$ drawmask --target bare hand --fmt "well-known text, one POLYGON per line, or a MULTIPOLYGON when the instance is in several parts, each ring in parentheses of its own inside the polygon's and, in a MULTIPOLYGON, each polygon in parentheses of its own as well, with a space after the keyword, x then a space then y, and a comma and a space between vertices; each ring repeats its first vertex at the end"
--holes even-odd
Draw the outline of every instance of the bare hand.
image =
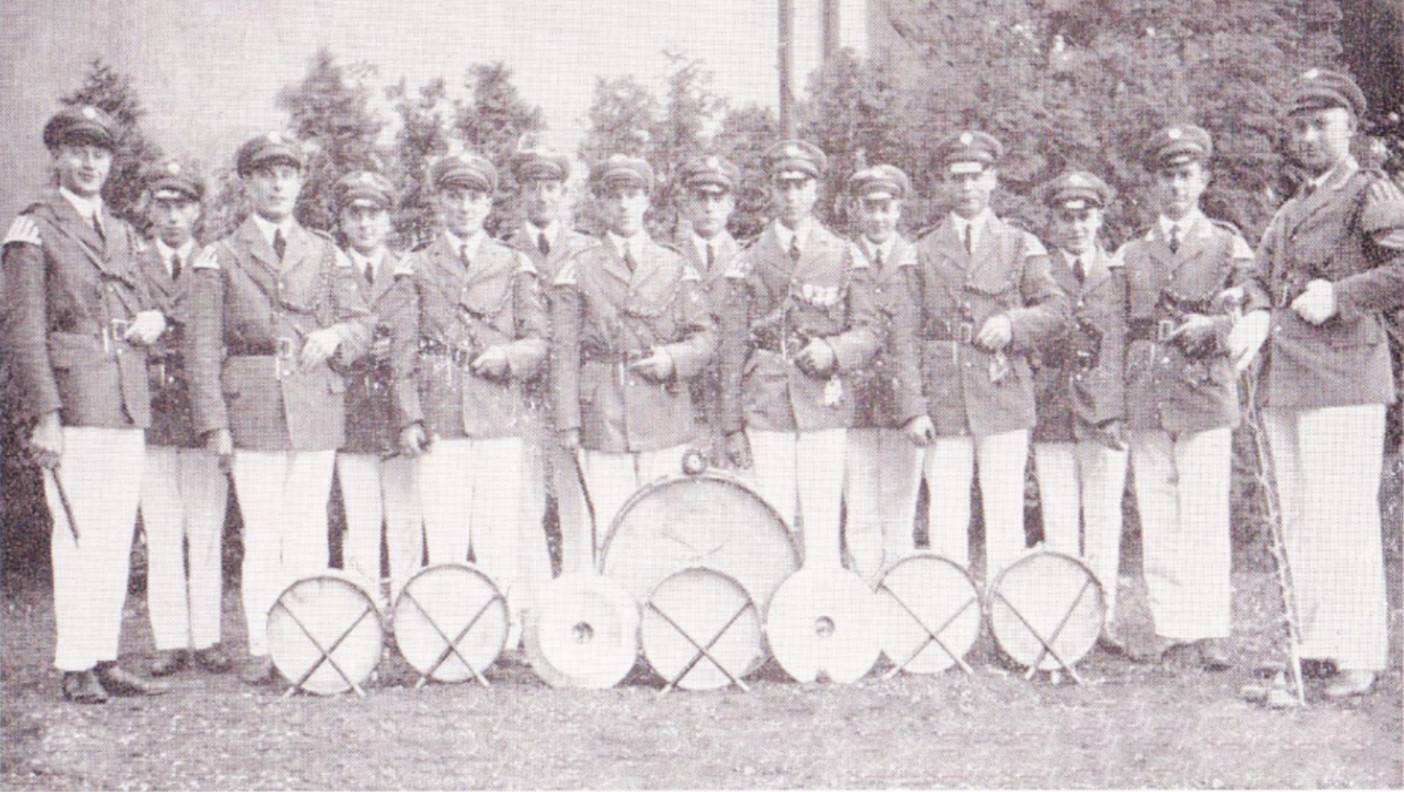
POLYGON ((333 328, 323 328, 308 334, 303 344, 299 359, 299 370, 303 373, 307 373, 328 360, 334 354, 340 343, 340 334, 333 328))
POLYGON ((1198 344, 1206 342, 1216 331, 1214 320, 1210 317, 1200 314, 1190 314, 1185 317, 1184 321, 1173 330, 1166 339, 1167 341, 1182 337, 1187 343, 1198 344))
POLYGON ((1007 315, 999 314, 987 319, 982 326, 975 340, 980 347, 988 351, 997 351, 1006 347, 1012 340, 1012 324, 1007 315))
POLYGON ((167 325, 165 317, 162 312, 155 310, 150 310, 137 313, 124 334, 124 339, 130 343, 143 346, 148 346, 154 343, 164 332, 167 325))
POLYGON ((470 364, 471 371, 477 376, 492 380, 501 380, 506 378, 509 372, 509 362, 506 352, 499 346, 494 346, 489 348, 475 358, 470 364))
POLYGON ((1329 281, 1318 279, 1308 282, 1306 290, 1292 302, 1291 307, 1303 320, 1313 325, 1320 325, 1332 317, 1337 311, 1333 284, 1329 281))
POLYGON ((206 438, 206 449, 216 455, 221 472, 226 473, 231 472, 232 457, 234 452, 234 445, 231 432, 226 429, 218 429, 210 432, 206 438))
POLYGON ((629 366, 630 370, 650 381, 656 383, 665 383, 673 376, 676 367, 670 355, 661 349, 652 351, 648 357, 636 361, 629 366))
POLYGON ((725 440, 726 456, 727 460, 731 466, 737 469, 748 469, 752 467, 753 461, 748 439, 744 431, 736 431, 726 436, 725 440))
POLYGON ((820 377, 828 375, 834 368, 837 362, 835 353, 832 347, 825 339, 817 338, 810 341, 796 356, 796 363, 802 371, 813 376, 820 377))
POLYGON ((908 421, 903 429, 904 434, 913 445, 919 447, 927 447, 934 443, 936 436, 934 425, 928 414, 921 414, 908 421))
POLYGON ((1245 315, 1236 322, 1230 331, 1227 339, 1230 356, 1234 364, 1235 371, 1240 373, 1249 367, 1269 335, 1271 317, 1267 310, 1256 310, 1245 315))
POLYGON ((58 411, 52 411, 41 416, 31 432, 28 445, 30 454, 36 463, 43 467, 52 469, 58 467, 64 448, 62 429, 58 411))
POLYGON ((417 422, 404 427, 401 431, 399 438, 399 447, 403 455, 409 457, 417 457, 427 452, 427 437, 423 425, 417 422))

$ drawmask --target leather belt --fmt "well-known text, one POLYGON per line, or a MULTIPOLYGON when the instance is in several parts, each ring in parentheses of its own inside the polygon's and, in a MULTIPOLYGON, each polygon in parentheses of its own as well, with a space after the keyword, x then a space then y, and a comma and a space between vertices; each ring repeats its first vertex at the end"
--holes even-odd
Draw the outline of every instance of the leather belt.
POLYGON ((1150 341, 1156 343, 1166 343, 1180 324, 1172 319, 1159 319, 1157 320, 1131 320, 1128 325, 1127 341, 1150 341))
POLYGON ((933 320, 925 326, 922 339, 930 341, 952 342, 969 344, 973 343, 975 335, 975 327, 973 322, 961 320, 933 320))

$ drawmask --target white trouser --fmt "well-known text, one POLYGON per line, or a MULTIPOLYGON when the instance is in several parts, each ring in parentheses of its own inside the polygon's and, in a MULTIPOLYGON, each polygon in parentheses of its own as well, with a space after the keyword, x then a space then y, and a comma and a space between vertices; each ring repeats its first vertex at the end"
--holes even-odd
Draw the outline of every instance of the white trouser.
POLYGON ((986 549, 985 575, 987 581, 993 581, 996 574, 1020 555, 1026 547, 1024 527, 1024 473, 1028 455, 1028 430, 1016 430, 992 435, 938 437, 925 451, 924 472, 929 494, 928 523, 931 549, 962 565, 969 566, 969 527, 971 516, 971 485, 977 460, 978 466, 986 549))
POLYGON ((327 509, 335 458, 335 451, 265 451, 237 449, 233 457, 232 472, 243 523, 244 554, 241 583, 243 605, 248 626, 249 653, 256 658, 268 654, 266 629, 268 614, 284 589, 299 579, 325 571, 329 562, 327 509))
POLYGON ((418 475, 424 519, 424 533, 429 563, 466 562, 470 549, 476 564, 507 594, 514 618, 533 607, 539 588, 550 580, 550 562, 539 510, 525 502, 531 496, 524 481, 526 443, 520 436, 488 439, 439 439, 429 452, 418 458, 418 475))
POLYGON ((841 428, 806 432, 747 430, 753 458, 754 483, 758 493, 770 503, 793 530, 799 530, 805 567, 842 568, 840 524, 848 430, 841 428))
POLYGON ((597 523, 595 539, 598 551, 602 551, 614 519, 630 497, 641 487, 661 477, 680 473, 683 456, 688 448, 687 444, 654 451, 623 453, 586 450, 581 451, 581 465, 597 523))
POLYGON ((1078 442, 1035 442, 1035 465, 1039 488, 1045 548, 1084 558, 1103 587, 1107 603, 1107 622, 1113 621, 1117 597, 1119 560, 1123 522, 1121 506, 1129 452, 1110 448, 1098 442, 1085 440, 1078 442))
POLYGON ((420 568, 424 549, 421 506, 415 473, 416 465, 412 458, 399 456, 383 459, 377 454, 338 452, 336 468, 341 487, 347 526, 343 547, 343 566, 346 571, 359 575, 376 591, 380 592, 382 520, 389 569, 390 595, 393 600, 408 579, 420 568))
POLYGON ((1287 555, 1291 570, 1302 637, 1301 655, 1308 658, 1331 659, 1340 669, 1380 671, 1387 667, 1388 627, 1379 495, 1386 410, 1383 405, 1363 405, 1298 411, 1265 409, 1264 420, 1275 462, 1287 555))
POLYGON ((1130 443, 1137 504, 1142 528, 1143 566, 1149 605, 1157 635, 1181 641, 1229 637, 1231 616, 1231 558, 1230 491, 1232 459, 1231 429, 1219 428, 1195 433, 1173 433, 1157 430, 1131 431, 1130 443))
POLYGON ((527 479, 529 491, 525 498, 531 508, 544 517, 546 496, 555 497, 561 540, 561 573, 589 571, 592 567, 590 528, 571 452, 561 448, 551 423, 541 416, 534 413, 526 428, 528 467, 527 479))
POLYGON ((217 644, 221 638, 222 538, 228 491, 228 478, 219 467, 219 457, 206 449, 151 445, 147 447, 146 466, 141 491, 141 511, 147 546, 147 602, 156 650, 203 649, 217 644), (188 575, 185 548, 188 542, 188 575))
POLYGON ((43 471, 45 495, 53 521, 51 543, 57 640, 55 666, 62 671, 85 671, 99 662, 116 661, 130 565, 130 555, 140 491, 144 458, 144 432, 140 429, 92 427, 62 427, 63 447, 58 471, 80 535, 76 543, 51 472, 43 471))
POLYGON ((900 429, 882 428, 852 428, 847 433, 847 454, 844 493, 846 505, 845 539, 848 552, 856 571, 874 585, 883 568, 913 552, 916 505, 921 478, 922 449, 912 444, 900 429))

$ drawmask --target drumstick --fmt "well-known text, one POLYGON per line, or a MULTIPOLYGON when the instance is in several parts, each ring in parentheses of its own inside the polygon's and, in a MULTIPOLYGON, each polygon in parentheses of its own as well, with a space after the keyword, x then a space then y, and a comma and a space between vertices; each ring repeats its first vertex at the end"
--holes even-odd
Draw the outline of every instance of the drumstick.
POLYGON ((58 496, 71 534, 75 545, 79 544, 80 536, 80 531, 74 516, 72 507, 63 484, 57 467, 45 468, 51 474, 53 483, 58 496))
POLYGON ((590 519, 591 535, 591 549, 592 567, 598 571, 599 563, 597 556, 597 517, 594 506, 584 474, 580 456, 580 448, 571 449, 571 457, 576 478, 590 519))

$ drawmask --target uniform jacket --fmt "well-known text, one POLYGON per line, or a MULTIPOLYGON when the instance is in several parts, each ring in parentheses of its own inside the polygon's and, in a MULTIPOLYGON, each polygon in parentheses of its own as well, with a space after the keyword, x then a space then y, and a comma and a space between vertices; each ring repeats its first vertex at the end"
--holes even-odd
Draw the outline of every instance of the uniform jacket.
POLYGON ((395 393, 399 426, 422 421, 431 437, 480 439, 522 436, 527 407, 524 384, 538 377, 545 365, 548 348, 547 316, 536 269, 527 256, 485 237, 466 266, 446 235, 440 234, 432 243, 411 255, 399 279, 393 317, 395 393), (472 360, 491 347, 502 347, 509 361, 508 377, 500 381, 478 376, 468 367, 472 360))
POLYGON ((187 365, 190 373, 196 432, 230 429, 237 448, 273 451, 333 450, 343 445, 345 379, 326 362, 306 374, 298 372, 296 359, 306 335, 321 328, 335 328, 342 339, 336 357, 345 362, 361 357, 369 346, 372 330, 371 315, 359 292, 352 265, 328 238, 293 224, 281 263, 252 217, 228 237, 210 245, 193 267, 189 309, 187 365))
POLYGON ((694 441, 697 429, 689 382, 698 376, 716 352, 716 329, 711 310, 699 287, 700 277, 678 252, 644 237, 633 273, 613 243, 605 240, 575 256, 556 279, 553 299, 552 379, 555 392, 555 417, 559 430, 580 429, 583 448, 613 453, 659 450, 694 441), (628 371, 628 364, 653 349, 662 349, 672 358, 675 370, 672 381, 659 384, 628 371))
POLYGON ((800 260, 792 263, 773 224, 735 259, 727 275, 728 295, 720 311, 722 326, 723 429, 728 433, 748 428, 770 431, 809 431, 850 427, 854 416, 853 375, 866 365, 883 341, 881 321, 873 299, 871 275, 865 260, 854 258, 851 245, 816 221, 810 220, 800 241, 800 260), (824 339, 835 351, 837 366, 831 375, 817 378, 802 371, 792 358, 812 339, 824 339))
POLYGON ((191 448, 202 446, 201 438, 195 430, 188 375, 185 364, 188 297, 191 267, 200 257, 201 247, 195 244, 183 264, 181 276, 176 280, 171 277, 154 242, 150 242, 139 256, 139 265, 155 307, 166 316, 166 331, 148 351, 148 370, 152 409, 151 424, 146 433, 148 444, 191 448))
POLYGON ((1037 418, 1034 434, 1035 441, 1069 442, 1095 439, 1098 426, 1124 417, 1125 403, 1123 380, 1126 320, 1126 278, 1120 262, 1098 247, 1083 257, 1085 280, 1079 284, 1065 255, 1056 251, 1051 257, 1050 271, 1061 290, 1068 296, 1072 311, 1071 320, 1061 332, 1042 343, 1033 355, 1037 418))
POLYGON ((873 248, 862 240, 854 242, 854 255, 868 262, 872 274, 874 299, 883 323, 885 342, 866 367, 860 368, 854 376, 855 410, 855 427, 870 428, 900 428, 903 424, 896 401, 896 380, 898 373, 894 355, 892 327, 904 287, 904 268, 914 266, 916 262, 915 245, 898 235, 880 264, 873 259, 873 248))
MULTIPOLYGON (((710 240, 713 248, 713 260, 709 266, 704 252, 694 244, 692 233, 680 234, 675 246, 685 257, 688 263, 701 277, 700 286, 712 309, 714 318, 719 322, 718 310, 724 303, 726 297, 725 272, 742 248, 727 230, 723 229, 710 240)), ((722 398, 719 356, 715 356, 700 375, 691 383, 693 399, 700 425, 699 432, 707 437, 712 448, 708 449, 715 461, 721 459, 720 439, 722 435, 722 398)))
POLYGON ((145 350, 122 341, 120 326, 114 333, 113 322, 131 321, 138 312, 154 307, 136 259, 142 245, 127 225, 102 209, 103 237, 55 188, 25 209, 12 225, 4 240, 0 326, 16 407, 27 421, 58 409, 63 425, 120 428, 146 428, 151 421, 145 350))
POLYGON ((1273 407, 1303 409, 1357 404, 1392 403, 1396 397, 1381 312, 1399 306, 1404 289, 1404 254, 1397 239, 1404 233, 1404 207, 1398 200, 1383 200, 1371 194, 1370 185, 1384 175, 1359 169, 1352 158, 1338 167, 1314 193, 1295 197, 1282 206, 1264 234, 1252 279, 1252 292, 1273 311, 1267 353, 1265 404, 1273 407), (1339 313, 1317 327, 1306 323, 1289 306, 1312 278, 1332 280, 1339 313), (1388 236, 1387 246, 1378 242, 1388 236))
MULTIPOLYGON (((388 353, 379 357, 372 350, 342 369, 347 381, 346 399, 346 427, 343 451, 361 454, 382 454, 391 452, 397 447, 398 427, 391 396, 392 380, 388 353)), ((352 267, 358 292, 370 310, 374 321, 372 342, 390 337, 391 329, 389 313, 396 272, 400 267, 402 256, 385 249, 374 269, 374 283, 369 282, 359 267, 352 267)))
POLYGON ((1032 428, 1035 424, 1034 386, 1028 355, 1065 326, 1069 316, 1068 301, 1051 277, 1046 250, 1035 237, 991 216, 972 254, 967 253, 950 217, 917 240, 915 266, 904 267, 906 305, 898 325, 899 375, 896 380, 899 419, 905 421, 926 411, 939 435, 985 435, 1032 428), (1010 318, 1013 339, 998 355, 970 343, 988 318, 1000 314, 1010 318))
POLYGON ((1196 432, 1238 425, 1240 418, 1235 374, 1224 341, 1231 322, 1215 299, 1226 289, 1242 282, 1254 256, 1234 227, 1199 215, 1184 231, 1177 253, 1172 253, 1158 223, 1141 236, 1126 243, 1116 255, 1123 260, 1128 286, 1128 343, 1125 366, 1127 428, 1143 430, 1156 429, 1172 432, 1196 432), (1178 325, 1189 312, 1215 316, 1219 327, 1214 341, 1203 349, 1188 351, 1178 342, 1156 342, 1159 324, 1178 325))

